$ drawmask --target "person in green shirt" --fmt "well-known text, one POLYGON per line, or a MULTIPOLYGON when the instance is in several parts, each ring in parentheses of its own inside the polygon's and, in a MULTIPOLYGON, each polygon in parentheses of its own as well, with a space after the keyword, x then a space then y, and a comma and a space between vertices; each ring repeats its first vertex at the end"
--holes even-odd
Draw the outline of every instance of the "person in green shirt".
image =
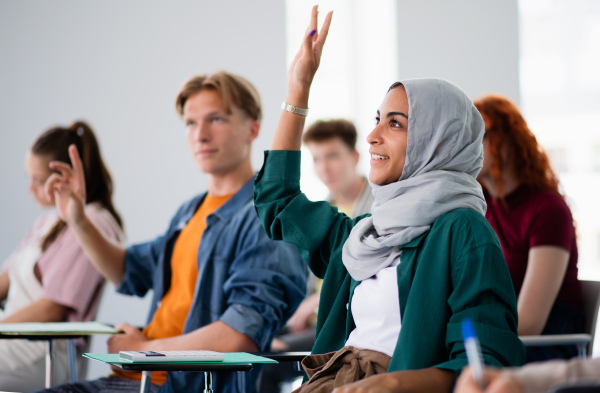
POLYGON ((351 219, 326 202, 310 202, 300 190, 300 148, 311 83, 318 67, 331 20, 331 13, 327 15, 321 31, 317 33, 317 10, 315 6, 305 39, 290 68, 287 97, 274 136, 271 151, 265 152, 265 162, 255 181, 255 208, 269 237, 295 244, 315 275, 323 280, 313 354, 302 361, 309 380, 297 391, 302 393, 341 392, 449 392, 467 360, 461 332, 461 320, 471 318, 478 334, 485 363, 493 366, 520 365, 524 359, 524 348, 517 335, 516 299, 498 239, 484 217, 486 206, 481 188, 475 179, 482 165, 483 120, 469 98, 455 86, 440 79, 418 79, 393 83, 377 112, 375 127, 367 138, 371 155, 369 180, 373 188, 374 202, 371 214, 351 219))

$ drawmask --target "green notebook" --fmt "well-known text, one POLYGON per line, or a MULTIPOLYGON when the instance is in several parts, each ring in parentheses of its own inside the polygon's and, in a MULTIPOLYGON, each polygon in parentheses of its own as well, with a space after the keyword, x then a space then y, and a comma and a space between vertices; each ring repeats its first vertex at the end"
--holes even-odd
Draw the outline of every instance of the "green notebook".
MULTIPOLYGON (((200 362, 196 361, 188 362, 177 361, 165 362, 163 363, 173 363, 171 364, 185 363, 220 364, 261 363, 278 363, 277 361, 267 358, 243 352, 234 352, 230 353, 224 353, 225 357, 224 361, 214 362, 200 362)), ((82 356, 105 363, 114 364, 158 364, 155 362, 133 362, 120 359, 119 354, 109 354, 85 353, 82 356)))

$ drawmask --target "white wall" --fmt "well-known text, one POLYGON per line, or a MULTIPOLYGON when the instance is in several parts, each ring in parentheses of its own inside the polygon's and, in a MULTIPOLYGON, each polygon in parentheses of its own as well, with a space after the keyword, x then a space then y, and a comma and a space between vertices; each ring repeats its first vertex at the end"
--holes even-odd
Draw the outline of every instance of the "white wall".
MULTIPOLYGON (((115 202, 124 219, 129 243, 148 240, 165 230, 171 216, 184 200, 206 188, 205 178, 196 168, 185 143, 183 126, 174 109, 174 99, 181 84, 191 75, 224 68, 242 74, 254 83, 262 95, 265 112, 261 136, 253 148, 253 164, 258 169, 262 162, 262 152, 269 144, 285 89, 285 11, 283 2, 263 0, 194 1, 182 0, 175 2, 141 0, 80 2, 75 0, 27 1, 10 0, 0 2, 0 169, 0 264, 10 254, 40 211, 27 192, 27 180, 23 168, 25 152, 36 137, 53 124, 68 125, 76 119, 86 119, 97 132, 106 161, 113 175, 116 187, 115 202)), ((124 321, 144 325, 148 309, 147 301, 136 301, 114 295, 112 288, 108 286, 97 318, 101 321, 118 323, 124 321)), ((106 337, 102 337, 93 350, 104 352, 106 337)), ((94 371, 94 366, 90 375, 105 374, 106 370, 94 371)))
MULTIPOLYGON (((268 147, 285 87, 285 13, 283 1, 256 0, 200 1, 181 0, 174 2, 136 0, 80 2, 74 0, 30 1, 7 0, 0 3, 0 131, 3 138, 0 150, 0 265, 22 237, 39 211, 26 191, 27 181, 22 168, 26 150, 38 134, 54 124, 67 125, 76 119, 86 119, 95 128, 116 184, 116 205, 124 217, 129 243, 150 239, 163 231, 176 208, 185 199, 205 188, 205 180, 195 167, 185 144, 182 125, 175 112, 173 102, 179 86, 192 74, 223 68, 242 74, 255 83, 262 95, 265 111, 262 133, 254 148, 254 165, 260 167, 263 149, 268 147)), ((519 101, 517 0, 502 1, 490 0, 397 0, 395 26, 398 36, 377 48, 367 43, 368 53, 355 53, 349 48, 355 61, 368 54, 372 59, 385 50, 384 60, 397 53, 397 73, 390 76, 390 83, 398 79, 431 76, 447 78, 474 97, 493 90, 519 101)), ((377 35, 383 23, 390 24, 390 16, 365 11, 371 9, 366 0, 352 0, 357 26, 346 35, 348 47, 365 48, 364 36, 380 44, 386 37, 377 35)), ((98 320, 116 323, 127 320, 135 324, 144 324, 148 302, 117 297, 108 286, 99 313, 98 320)), ((371 60, 356 66, 356 74, 348 80, 320 78, 327 86, 328 101, 335 104, 336 92, 364 95, 369 81, 359 85, 356 80, 370 74, 377 79, 382 68, 371 60)), ((368 102, 373 108, 356 108, 350 111, 359 115, 361 142, 369 131, 371 116, 379 102, 368 102)), ((107 371, 92 363, 90 377, 101 375, 107 371)), ((349 67, 346 56, 339 56, 340 63, 332 67, 339 70, 349 67)), ((103 352, 105 338, 96 339, 92 350, 103 352)), ((297 13, 288 17, 306 20, 308 13, 297 13)), ((336 29, 336 19, 345 13, 337 13, 331 29, 336 29)), ((328 117, 344 115, 332 111, 328 117)), ((324 62, 337 60, 324 57, 324 62)))
POLYGON ((402 79, 420 77, 439 77, 449 80, 461 88, 472 98, 491 92, 501 93, 519 103, 519 36, 517 0, 462 0, 454 1, 432 0, 398 0, 398 77, 402 79))
MULTIPOLYGON (((517 0, 455 0, 321 0, 321 15, 330 9, 334 10, 333 20, 319 70, 310 96, 308 125, 320 118, 345 117, 355 122, 359 134, 357 148, 361 155, 360 169, 364 174, 369 171, 367 135, 372 130, 375 113, 390 85, 397 80, 422 77, 435 77, 447 79, 460 87, 472 98, 491 92, 501 93, 519 103, 519 33, 517 0)), ((293 18, 288 25, 288 60, 293 57, 305 28, 303 17, 308 14, 313 0, 288 0, 288 14, 293 18)), ((323 199, 328 193, 314 172, 310 152, 304 151, 302 163, 302 188, 311 199, 323 199)))

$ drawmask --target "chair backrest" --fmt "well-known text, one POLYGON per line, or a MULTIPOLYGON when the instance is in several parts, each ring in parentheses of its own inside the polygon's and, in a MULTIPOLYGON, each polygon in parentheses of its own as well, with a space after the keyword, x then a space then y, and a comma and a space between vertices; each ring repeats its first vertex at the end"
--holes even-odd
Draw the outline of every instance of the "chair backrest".
MULTIPOLYGON (((69 372, 70 382, 73 383, 82 380, 86 380, 87 378, 88 365, 90 361, 88 358, 82 356, 84 352, 89 352, 93 336, 88 336, 83 338, 85 344, 81 347, 73 347, 70 349, 69 360, 69 372), (75 360, 71 357, 75 355, 75 360)), ((96 316, 98 312, 100 303, 107 287, 105 280, 98 289, 98 305, 92 320, 96 320, 96 316)))
POLYGON ((600 305, 600 281, 581 281, 584 312, 585 318, 585 333, 590 334, 591 338, 588 349, 588 354, 591 355, 592 353, 594 342, 599 309, 600 305))

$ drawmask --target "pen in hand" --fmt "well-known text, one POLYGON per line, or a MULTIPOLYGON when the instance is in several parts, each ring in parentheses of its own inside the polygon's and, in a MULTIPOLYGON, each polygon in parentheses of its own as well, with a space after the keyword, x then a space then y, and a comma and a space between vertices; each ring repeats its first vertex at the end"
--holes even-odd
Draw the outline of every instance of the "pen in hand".
POLYGON ((482 391, 485 389, 486 385, 484 379, 484 373, 483 375, 484 367, 483 356, 481 350, 475 331, 474 327, 470 319, 464 319, 462 322, 462 332, 464 343, 469 365, 471 369, 473 378, 482 391))

